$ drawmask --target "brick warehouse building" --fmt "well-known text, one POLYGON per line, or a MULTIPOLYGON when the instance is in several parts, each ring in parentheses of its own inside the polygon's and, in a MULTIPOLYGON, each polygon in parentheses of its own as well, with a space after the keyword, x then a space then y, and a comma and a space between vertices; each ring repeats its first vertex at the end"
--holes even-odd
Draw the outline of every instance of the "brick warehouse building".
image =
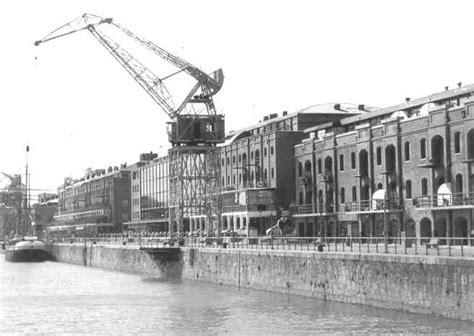
MULTIPOLYGON (((290 215, 297 224, 297 236, 346 236, 381 237, 386 233, 391 237, 472 237, 472 210, 474 206, 474 178, 472 174, 474 158, 474 104, 473 99, 474 85, 465 86, 456 88, 386 108, 373 108, 362 105, 334 104, 317 105, 292 113, 272 114, 256 124, 228 134, 225 143, 220 146, 222 205, 222 229, 254 231, 261 235, 282 215, 290 215)), ((141 155, 139 162, 126 168, 128 176, 123 182, 129 189, 129 220, 122 216, 123 229, 146 231, 168 231, 169 170, 168 157, 150 153, 141 155)), ((80 204, 79 196, 64 192, 73 186, 67 186, 59 196, 60 208, 63 197, 63 220, 80 223, 84 220, 76 216, 73 203, 80 204)), ((184 231, 207 230, 205 214, 185 219, 184 231)), ((83 182, 72 184, 79 189, 83 182)))
POLYGON ((287 212, 295 197, 294 146, 300 142, 306 136, 303 130, 316 125, 337 121, 350 116, 355 116, 368 111, 363 105, 337 104, 323 104, 309 107, 290 114, 283 112, 281 116, 274 114, 264 117, 263 121, 251 126, 228 135, 226 141, 221 147, 221 176, 222 198, 222 226, 224 230, 246 230, 249 235, 249 228, 262 236, 269 227, 274 225, 281 214, 287 212))
POLYGON ((383 237, 386 230, 389 237, 471 237, 473 228, 472 221, 474 205, 474 85, 460 87, 453 90, 448 90, 415 100, 406 99, 405 103, 339 121, 309 128, 304 131, 310 135, 295 147, 295 165, 297 172, 296 204, 293 215, 297 222, 298 236, 321 236, 383 237))

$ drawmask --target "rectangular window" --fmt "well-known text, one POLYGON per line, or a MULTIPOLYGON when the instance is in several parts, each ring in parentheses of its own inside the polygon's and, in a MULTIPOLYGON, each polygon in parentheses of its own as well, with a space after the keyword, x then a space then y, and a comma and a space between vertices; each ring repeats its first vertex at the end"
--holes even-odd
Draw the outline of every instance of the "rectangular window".
POLYGON ((339 158, 339 169, 340 171, 344 171, 344 156, 342 153, 339 158))

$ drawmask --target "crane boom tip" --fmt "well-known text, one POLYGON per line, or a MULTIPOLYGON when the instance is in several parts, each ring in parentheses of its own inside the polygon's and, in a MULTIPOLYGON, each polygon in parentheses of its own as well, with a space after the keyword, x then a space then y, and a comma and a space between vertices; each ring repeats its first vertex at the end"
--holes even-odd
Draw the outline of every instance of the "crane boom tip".
POLYGON ((34 43, 35 46, 38 46, 43 42, 40 40, 36 41, 34 43))

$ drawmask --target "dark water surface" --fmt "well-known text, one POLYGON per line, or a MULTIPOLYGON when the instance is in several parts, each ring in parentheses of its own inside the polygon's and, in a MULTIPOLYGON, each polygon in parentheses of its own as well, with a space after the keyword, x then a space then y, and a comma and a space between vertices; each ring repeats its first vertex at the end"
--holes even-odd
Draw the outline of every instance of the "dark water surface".
POLYGON ((53 262, 35 263, 9 263, 4 261, 4 255, 0 255, 0 334, 48 334, 161 335, 267 335, 297 335, 340 333, 376 333, 417 334, 422 333, 473 334, 474 323, 465 322, 417 314, 413 314, 347 304, 336 303, 286 295, 246 290, 202 283, 161 281, 155 278, 53 262))

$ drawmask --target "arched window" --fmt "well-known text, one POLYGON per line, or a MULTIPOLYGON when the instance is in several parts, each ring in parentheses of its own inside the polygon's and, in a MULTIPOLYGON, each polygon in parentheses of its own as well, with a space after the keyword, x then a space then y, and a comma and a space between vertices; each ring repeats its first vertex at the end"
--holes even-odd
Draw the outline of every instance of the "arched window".
POLYGON ((356 169, 356 156, 355 152, 352 152, 351 155, 351 169, 356 169))
POLYGON ((455 178, 455 192, 459 194, 463 193, 463 179, 462 174, 457 174, 455 178))
POLYGON ((404 148, 404 153, 405 161, 410 161, 410 153, 411 155, 410 143, 408 140, 406 143, 405 141, 404 148))
POLYGON ((271 167, 271 178, 274 178, 275 176, 274 172, 275 172, 273 167, 272 169, 271 167))
POLYGON ((342 153, 339 157, 339 169, 340 171, 344 171, 344 156, 342 153))
POLYGON ((357 190, 356 186, 353 186, 352 189, 352 200, 353 202, 357 201, 357 190))
POLYGON ((268 178, 268 172, 266 168, 264 170, 264 180, 267 180, 268 178))
POLYGON ((410 180, 407 180, 406 183, 406 199, 411 199, 412 197, 412 184, 410 180))
POLYGON ((342 187, 340 191, 340 198, 341 204, 344 204, 345 202, 345 188, 342 187))
POLYGON ((423 137, 420 141, 420 157, 421 159, 425 159, 426 157, 426 139, 424 138, 423 137))
POLYGON ((381 165, 382 163, 382 149, 381 147, 377 147, 376 152, 376 163, 377 165, 381 165))
POLYGON ((468 159, 473 159, 474 157, 474 130, 470 130, 468 133, 467 139, 468 139, 467 145, 468 149, 468 159))
POLYGON ((456 154, 461 152, 461 145, 460 132, 455 132, 454 135, 454 153, 456 153, 456 154))
POLYGON ((421 181, 421 194, 424 196, 428 195, 428 185, 426 177, 425 179, 424 177, 421 181))

